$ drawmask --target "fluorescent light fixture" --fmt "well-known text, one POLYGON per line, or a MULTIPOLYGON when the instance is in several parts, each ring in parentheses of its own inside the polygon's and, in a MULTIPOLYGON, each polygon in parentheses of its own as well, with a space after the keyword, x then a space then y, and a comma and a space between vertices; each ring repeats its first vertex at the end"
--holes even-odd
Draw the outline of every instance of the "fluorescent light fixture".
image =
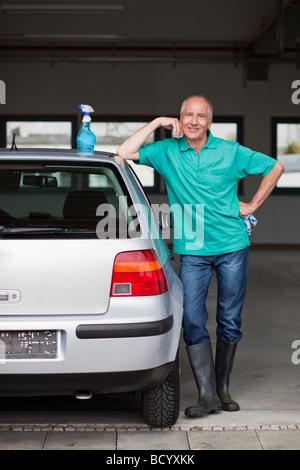
POLYGON ((93 5, 61 4, 0 4, 0 11, 5 12, 38 12, 42 13, 47 12, 66 12, 71 13, 75 12, 84 13, 121 13, 124 9, 124 5, 93 5))
POLYGON ((0 35, 0 41, 24 41, 56 43, 87 42, 109 42, 113 43, 116 42, 123 41, 127 38, 124 36, 113 34, 48 34, 24 34, 6 34, 0 35))
POLYGON ((112 34, 24 34, 23 37, 25 40, 29 40, 50 41, 54 42, 57 41, 120 41, 125 39, 125 36, 123 36, 112 34))

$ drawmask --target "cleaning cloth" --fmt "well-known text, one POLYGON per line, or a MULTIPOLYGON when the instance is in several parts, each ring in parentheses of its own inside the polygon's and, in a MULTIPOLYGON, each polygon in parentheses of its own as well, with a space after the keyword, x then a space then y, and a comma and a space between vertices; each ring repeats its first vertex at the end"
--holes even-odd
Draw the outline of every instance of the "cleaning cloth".
POLYGON ((251 225, 256 226, 257 224, 257 219, 252 215, 248 215, 243 217, 244 222, 247 228, 248 235, 251 235, 252 228, 251 225))

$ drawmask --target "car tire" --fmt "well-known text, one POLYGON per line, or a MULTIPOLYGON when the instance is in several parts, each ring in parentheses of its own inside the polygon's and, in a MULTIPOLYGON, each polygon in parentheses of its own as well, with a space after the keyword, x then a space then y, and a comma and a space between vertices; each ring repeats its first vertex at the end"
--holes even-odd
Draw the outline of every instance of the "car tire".
POLYGON ((142 412, 144 419, 149 426, 154 427, 166 427, 174 425, 178 418, 180 410, 180 383, 179 360, 179 354, 177 353, 176 359, 168 376, 160 385, 152 389, 143 391, 142 400, 142 412))

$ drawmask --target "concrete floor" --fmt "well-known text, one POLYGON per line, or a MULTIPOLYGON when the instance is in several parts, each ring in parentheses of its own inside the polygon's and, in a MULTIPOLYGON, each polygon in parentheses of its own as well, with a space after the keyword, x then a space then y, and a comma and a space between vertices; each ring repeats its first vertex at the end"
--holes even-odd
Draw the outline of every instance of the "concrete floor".
MULTIPOLYGON (((143 422, 140 412, 140 394, 126 395, 119 397, 97 397, 87 402, 79 402, 71 397, 31 399, 0 399, 0 448, 31 448, 51 448, 166 449, 244 449, 300 449, 300 364, 297 365, 300 348, 300 249, 285 249, 251 248, 250 256, 247 295, 243 313, 243 338, 238 347, 233 371, 231 377, 231 394, 240 403, 241 411, 232 413, 222 412, 191 420, 184 416, 184 409, 196 400, 197 392, 183 342, 181 342, 181 412, 177 424, 169 431, 150 430, 143 422), (27 431, 41 431, 37 433, 14 432, 12 431, 27 431), (86 433, 90 430, 103 431, 103 433, 86 433), (70 431, 67 433, 55 433, 55 431, 70 431)), ((207 303, 210 318, 208 324, 213 344, 215 344, 215 314, 216 282, 213 276, 207 303)), ((178 269, 178 260, 176 256, 174 268, 178 269)))

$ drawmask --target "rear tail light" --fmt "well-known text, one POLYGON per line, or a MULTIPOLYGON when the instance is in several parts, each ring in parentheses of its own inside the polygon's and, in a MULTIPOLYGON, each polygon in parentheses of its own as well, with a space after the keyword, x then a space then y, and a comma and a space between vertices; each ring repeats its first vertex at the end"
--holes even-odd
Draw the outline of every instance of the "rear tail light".
POLYGON ((119 253, 115 259, 112 279, 111 294, 112 297, 119 296, 136 296, 157 295, 166 292, 168 288, 164 272, 154 250, 150 250, 132 251, 119 253))

